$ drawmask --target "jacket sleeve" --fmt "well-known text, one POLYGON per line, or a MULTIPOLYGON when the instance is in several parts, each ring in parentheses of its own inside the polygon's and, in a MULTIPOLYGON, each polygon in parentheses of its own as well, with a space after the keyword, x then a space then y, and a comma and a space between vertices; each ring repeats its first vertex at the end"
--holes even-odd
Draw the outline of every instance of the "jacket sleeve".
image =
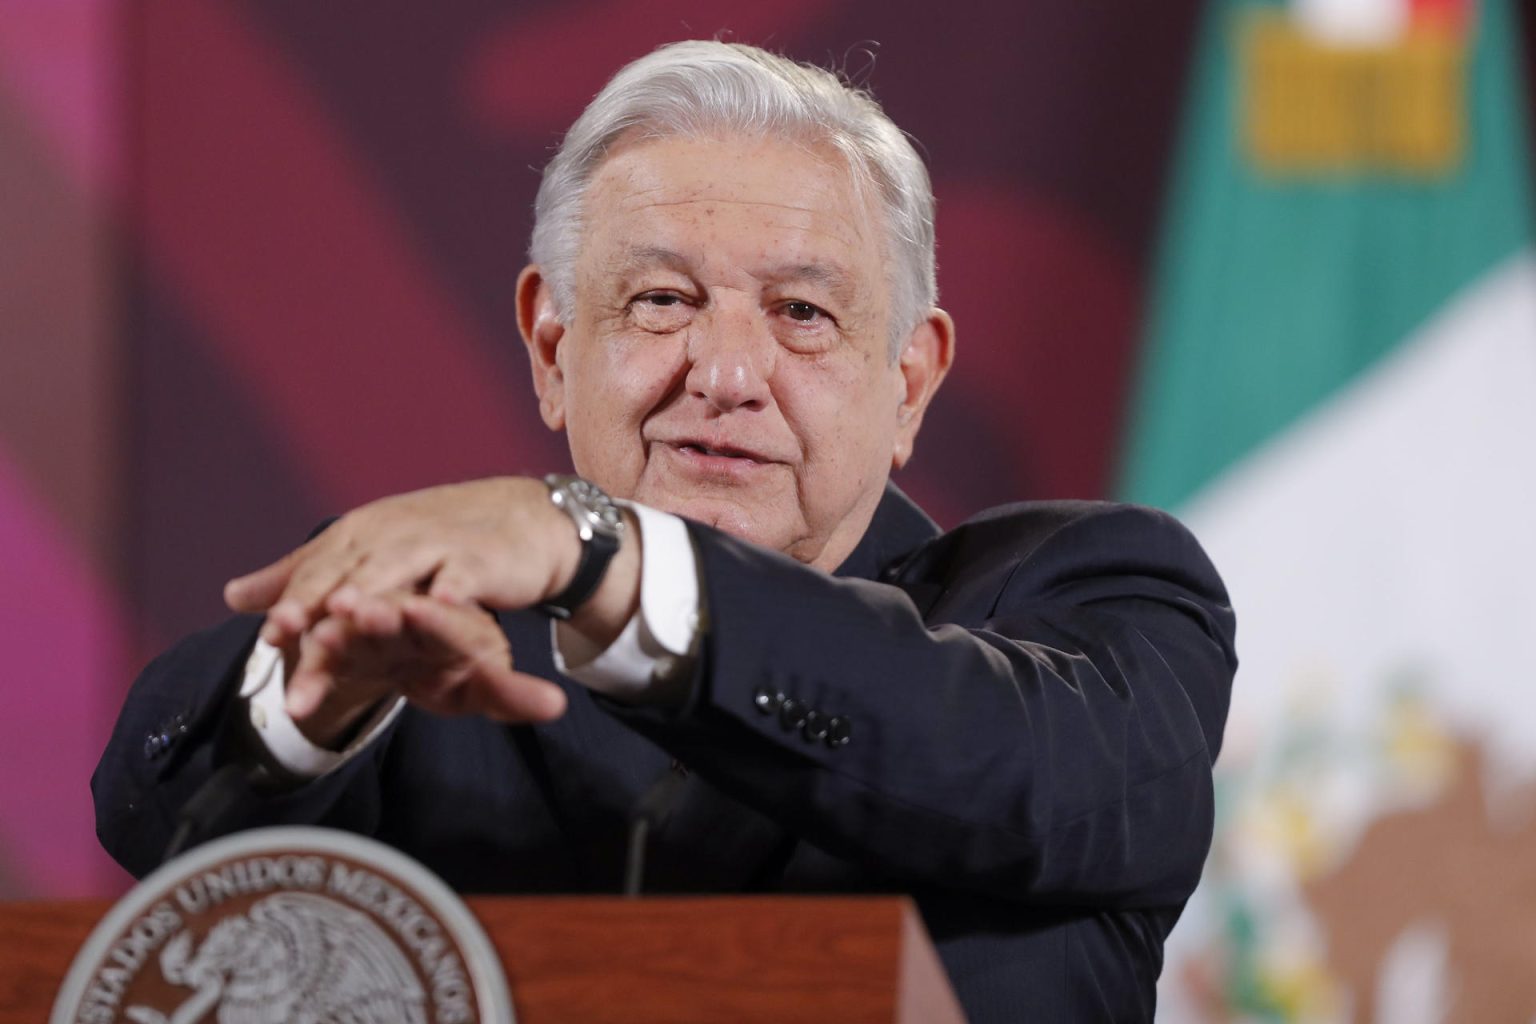
MULTIPOLYGON (((133 683, 106 748, 91 780, 98 836, 105 849, 137 878, 159 866, 184 806, 224 763, 241 757, 236 702, 244 666, 254 644, 261 618, 245 615, 189 637, 150 663, 133 683)), ((197 837, 201 840, 231 829, 276 824, 324 824, 369 834, 376 829, 379 815, 378 766, 387 745, 387 736, 334 772, 286 792, 276 792, 245 779, 228 779, 215 820, 197 837)))
POLYGON ((1065 503, 1046 510, 1005 510, 956 530, 918 553, 884 582, 836 579, 703 528, 694 529, 707 593, 707 636, 699 686, 685 711, 621 710, 617 713, 724 789, 824 848, 903 883, 929 883, 1039 904, 1139 907, 1179 905, 1194 888, 1209 845, 1213 819, 1212 764, 1220 743, 1235 664, 1232 617, 1220 580, 1192 536, 1167 515, 1129 506, 1065 503), (845 724, 822 736, 833 716, 845 724))

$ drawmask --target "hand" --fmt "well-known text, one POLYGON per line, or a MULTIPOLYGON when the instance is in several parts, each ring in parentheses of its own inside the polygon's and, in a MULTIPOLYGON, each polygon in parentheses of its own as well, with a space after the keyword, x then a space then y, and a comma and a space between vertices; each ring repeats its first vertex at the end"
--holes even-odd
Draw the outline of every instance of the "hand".
POLYGON ((561 688, 543 679, 514 671, 507 638, 492 616, 476 605, 451 606, 431 597, 399 592, 366 599, 356 613, 325 617, 284 654, 290 670, 286 685, 286 706, 290 717, 312 743, 332 749, 383 701, 402 695, 427 710, 441 714, 482 714, 504 721, 550 721, 563 713, 567 702, 561 688))
MULTIPOLYGON (((559 593, 572 577, 581 552, 570 517, 553 505, 543 482, 526 478, 496 478, 424 490, 379 500, 349 513, 307 544, 274 563, 226 585, 225 600, 237 612, 268 612, 261 636, 278 647, 291 644, 328 614, 351 614, 363 599, 396 590, 417 591, 452 604, 476 602, 501 609, 527 608, 559 593)), ((631 583, 638 593, 638 566, 628 538, 592 605, 614 604, 627 620, 633 595, 609 583, 631 583)))
MULTIPOLYGON (((581 554, 577 533, 568 515, 553 505, 544 482, 525 478, 497 478, 419 491, 374 502, 348 514, 304 546, 252 574, 231 581, 224 590, 227 603, 238 612, 268 612, 261 636, 282 650, 299 677, 289 698, 302 730, 334 740, 390 694, 401 692, 426 707, 450 712, 480 710, 521 720, 558 716, 551 704, 526 705, 531 693, 526 675, 482 675, 485 662, 476 660, 492 643, 500 645, 502 667, 511 672, 503 634, 476 604, 505 609, 524 609, 557 594, 569 583, 581 554), (431 686, 404 687, 423 674, 398 634, 416 625, 452 649, 434 655, 456 684, 439 693, 431 686), (387 641, 368 653, 364 640, 387 641), (450 607, 468 616, 444 616, 450 607), (496 636, 483 635, 488 622, 496 636), (523 681, 513 693, 512 677, 523 681), (480 667, 466 671, 467 659, 480 667)), ((597 591, 568 623, 598 646, 613 642, 639 603, 640 537, 631 515, 630 526, 597 591)))

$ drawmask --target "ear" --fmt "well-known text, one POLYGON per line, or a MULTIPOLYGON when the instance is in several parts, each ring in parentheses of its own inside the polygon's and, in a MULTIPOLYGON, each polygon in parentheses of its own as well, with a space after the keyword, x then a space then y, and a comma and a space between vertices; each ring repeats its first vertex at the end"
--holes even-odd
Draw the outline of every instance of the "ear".
POLYGON ((912 331, 898 359, 899 381, 899 404, 897 410, 897 430, 892 452, 892 469, 900 469, 910 459, 924 413, 951 366, 954 357, 955 335, 953 320, 945 311, 936 307, 912 331))
POLYGON ((565 329, 557 314, 551 289, 540 268, 531 264, 523 269, 517 281, 516 296, 518 326, 529 355, 534 388, 538 397, 541 416, 550 430, 561 431, 565 424, 564 393, 564 377, 558 358, 558 351, 565 329))

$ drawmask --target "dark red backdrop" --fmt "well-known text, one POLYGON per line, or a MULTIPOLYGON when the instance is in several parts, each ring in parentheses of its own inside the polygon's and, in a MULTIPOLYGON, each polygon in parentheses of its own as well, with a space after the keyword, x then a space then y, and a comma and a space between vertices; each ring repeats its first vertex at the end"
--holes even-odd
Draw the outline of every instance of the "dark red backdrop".
POLYGON ((1098 495, 1108 486, 1142 294, 1196 11, 1194 0, 1088 5, 1029 2, 938 8, 931 4, 785 0, 733 5, 707 2, 395 5, 381 18, 377 3, 221 2, 138 7, 131 75, 139 128, 131 148, 130 423, 134 484, 127 494, 126 570, 149 636, 171 636, 218 615, 219 583, 300 539, 319 517, 394 490, 475 475, 561 466, 564 448, 537 420, 515 326, 512 285, 525 247, 537 172, 563 129, 618 65, 668 39, 719 32, 841 67, 873 88, 896 121, 922 142, 937 185, 942 299, 960 325, 960 361, 902 482, 945 522, 993 502, 1050 494, 1098 495))
POLYGON ((0 893, 85 893, 121 884, 91 840, 85 780, 132 671, 170 639, 221 617, 220 584, 291 546, 321 517, 391 491, 481 474, 560 467, 564 449, 537 421, 512 315, 512 283, 522 260, 537 173, 562 129, 619 64, 669 39, 721 33, 841 67, 872 88, 927 152, 939 196, 940 288, 960 327, 960 358, 902 483, 946 523, 996 502, 1046 495, 1103 495, 1109 488, 1200 0, 937 4, 898 0, 714 0, 379 4, 376 0, 0 0, 0 561, 11 585, 0 590, 9 708, 0 725, 8 785, 0 788, 0 893))

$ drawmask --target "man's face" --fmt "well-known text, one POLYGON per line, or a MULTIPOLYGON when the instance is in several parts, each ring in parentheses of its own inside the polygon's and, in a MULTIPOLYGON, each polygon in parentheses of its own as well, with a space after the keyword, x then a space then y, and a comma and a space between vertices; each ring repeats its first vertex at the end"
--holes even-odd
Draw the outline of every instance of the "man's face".
POLYGON ((695 519, 828 570, 852 551, 871 518, 891 466, 905 460, 931 385, 914 397, 909 359, 889 360, 889 299, 880 209, 856 195, 846 167, 834 154, 777 140, 672 138, 623 144, 597 171, 586 194, 585 233, 575 272, 574 307, 562 326, 535 267, 524 272, 519 301, 546 422, 567 432, 576 471, 614 494, 695 519))

